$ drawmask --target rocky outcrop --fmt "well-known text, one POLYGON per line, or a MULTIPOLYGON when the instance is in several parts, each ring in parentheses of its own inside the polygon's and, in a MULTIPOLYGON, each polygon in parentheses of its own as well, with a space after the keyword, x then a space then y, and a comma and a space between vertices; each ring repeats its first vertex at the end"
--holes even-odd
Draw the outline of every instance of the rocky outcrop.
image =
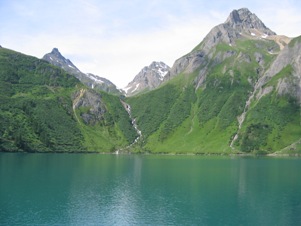
POLYGON ((164 78, 164 77, 168 72, 170 68, 169 66, 162 62, 152 62, 149 66, 145 66, 134 78, 124 89, 125 92, 127 96, 131 96, 142 92, 146 90, 151 90, 157 88, 162 82, 164 78))
POLYGON ((102 98, 100 94, 95 92, 91 90, 82 89, 74 93, 72 97, 73 101, 73 109, 76 117, 79 122, 81 122, 82 121, 78 118, 80 117, 84 123, 90 125, 94 125, 103 119, 103 115, 105 114, 106 110, 104 103, 102 102, 102 98))
POLYGON ((194 71, 196 69, 201 66, 205 66, 206 65, 208 61, 207 60, 206 53, 203 51, 195 51, 191 53, 184 56, 183 57, 176 60, 173 66, 167 74, 164 79, 164 81, 170 80, 173 77, 183 72, 186 73, 190 73, 194 71))
POLYGON ((278 83, 276 88, 279 95, 289 94, 297 99, 301 104, 301 54, 300 56, 301 50, 301 36, 292 40, 290 44, 284 47, 275 60, 264 75, 260 80, 258 86, 261 87, 269 81, 276 75, 281 72, 284 68, 288 66, 293 69, 287 73, 289 74, 283 75, 286 77, 278 79, 278 83))
POLYGON ((45 60, 52 64, 61 68, 78 79, 84 84, 93 89, 105 91, 109 93, 116 94, 121 94, 121 93, 113 83, 107 79, 104 78, 90 73, 84 73, 79 70, 70 60, 65 58, 59 51, 57 48, 54 48, 51 53, 46 54, 43 58, 45 60))

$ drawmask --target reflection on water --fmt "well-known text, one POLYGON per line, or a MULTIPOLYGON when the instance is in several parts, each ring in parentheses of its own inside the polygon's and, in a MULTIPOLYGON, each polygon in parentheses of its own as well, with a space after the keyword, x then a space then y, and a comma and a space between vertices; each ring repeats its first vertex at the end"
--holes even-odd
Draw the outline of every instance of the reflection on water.
POLYGON ((0 224, 9 225, 65 224, 80 225, 92 224, 101 225, 143 225, 147 224, 158 225, 241 225, 298 225, 301 221, 301 179, 299 173, 301 169, 301 159, 295 158, 240 158, 218 157, 181 156, 110 155, 84 154, 9 154, 0 153, 0 224))

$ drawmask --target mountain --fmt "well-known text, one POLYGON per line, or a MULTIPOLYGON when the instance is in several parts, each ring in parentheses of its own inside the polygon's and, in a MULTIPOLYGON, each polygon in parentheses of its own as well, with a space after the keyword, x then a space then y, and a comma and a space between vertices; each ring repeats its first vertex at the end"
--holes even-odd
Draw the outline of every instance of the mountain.
MULTIPOLYGON (((214 154, 250 153, 259 154, 301 154, 301 37, 291 38, 277 34, 265 26, 263 22, 246 8, 231 11, 225 22, 213 28, 203 40, 190 52, 178 59, 170 69, 162 63, 156 61, 141 71, 129 85, 127 97, 112 95, 106 92, 89 88, 78 81, 67 69, 72 70, 80 75, 80 71, 69 61, 59 55, 58 50, 48 56, 52 63, 61 63, 60 68, 45 61, 0 47, 0 151, 38 151, 49 152, 60 151, 64 152, 83 151, 110 152, 127 150, 134 152, 214 154)), ((91 74, 83 74, 91 80, 99 80, 91 74)))
MULTIPOLYGON (((132 125, 132 121, 120 100, 118 96, 91 89, 79 82, 75 77, 59 67, 54 66, 46 61, 29 56, 4 48, 0 48, 0 140, 0 151, 51 152, 111 152, 120 148, 124 148, 133 143, 138 135, 132 125)), ((66 60, 65 63, 75 70, 77 69, 71 62, 66 60)))
POLYGON ((43 59, 47 61, 53 65, 57 66, 63 69, 78 79, 84 84, 93 89, 100 90, 110 93, 115 94, 121 94, 119 90, 117 88, 112 82, 107 79, 98 76, 90 73, 84 73, 79 70, 69 59, 67 59, 63 56, 62 55, 57 48, 53 48, 51 52, 44 55, 43 59))
POLYGON ((301 88, 300 79, 301 56, 300 52, 301 38, 292 39, 285 36, 280 36, 266 27, 260 19, 246 8, 231 11, 225 22, 213 28, 198 46, 194 48, 191 52, 178 59, 164 78, 163 84, 157 89, 141 95, 127 98, 127 102, 131 105, 132 114, 144 136, 144 141, 140 146, 146 151, 165 153, 173 152, 178 153, 221 153, 226 154, 236 152, 248 153, 301 152, 300 92, 301 88))
POLYGON ((168 72, 170 68, 169 66, 162 62, 152 62, 149 66, 145 66, 134 78, 124 89, 125 92, 127 96, 131 96, 142 92, 152 90, 158 87, 162 82, 164 78, 164 77, 168 72))
MULTIPOLYGON (((227 44, 230 46, 235 46, 237 40, 246 39, 266 39, 271 37, 276 36, 276 33, 267 28, 264 24, 256 15, 252 13, 246 8, 241 9, 232 11, 226 21, 223 23, 214 27, 197 47, 195 47, 193 51, 182 57, 176 61, 170 71, 165 80, 167 80, 183 72, 186 73, 190 73, 194 71, 199 67, 203 67, 214 57, 216 57, 214 54, 216 52, 215 49, 219 44, 227 44)), ((217 56, 216 63, 217 62, 222 61, 221 56, 217 56)), ((230 55, 233 53, 229 52, 226 54, 230 55)), ((227 57, 226 55, 222 57, 227 57)))

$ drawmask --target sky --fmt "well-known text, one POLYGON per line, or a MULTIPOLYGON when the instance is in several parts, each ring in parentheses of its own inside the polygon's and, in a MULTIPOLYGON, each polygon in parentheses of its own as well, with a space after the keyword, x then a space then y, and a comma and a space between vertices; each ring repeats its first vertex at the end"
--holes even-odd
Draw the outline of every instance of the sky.
POLYGON ((144 66, 148 66, 154 61, 162 61, 172 67, 175 60, 188 53, 203 40, 213 27, 225 21, 232 10, 245 7, 255 14, 272 30, 278 34, 294 37, 301 35, 301 0, 295 0, 232 0, 146 0, 21 0, 0 0, 0 46, 40 58, 51 51, 54 47, 58 48, 64 57, 70 59, 83 73, 92 73, 108 79, 120 88, 124 88, 139 72, 144 66))

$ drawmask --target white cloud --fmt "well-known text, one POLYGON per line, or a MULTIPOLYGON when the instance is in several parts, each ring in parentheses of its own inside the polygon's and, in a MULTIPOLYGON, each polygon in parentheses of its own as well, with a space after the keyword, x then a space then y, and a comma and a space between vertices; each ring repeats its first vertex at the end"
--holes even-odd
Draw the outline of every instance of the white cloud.
POLYGON ((207 20, 204 18, 194 18, 181 23, 176 23, 167 28, 152 31, 145 33, 139 33, 122 36, 108 40, 102 40, 86 43, 84 53, 78 51, 78 54, 84 54, 92 56, 98 60, 82 63, 81 62, 75 63, 84 71, 89 70, 94 73, 97 73, 98 75, 107 77, 120 87, 125 87, 142 68, 155 60, 162 61, 172 66, 175 60, 190 51, 200 42, 213 26, 214 22, 207 20), (202 22, 202 26, 200 26, 200 22, 202 22))

